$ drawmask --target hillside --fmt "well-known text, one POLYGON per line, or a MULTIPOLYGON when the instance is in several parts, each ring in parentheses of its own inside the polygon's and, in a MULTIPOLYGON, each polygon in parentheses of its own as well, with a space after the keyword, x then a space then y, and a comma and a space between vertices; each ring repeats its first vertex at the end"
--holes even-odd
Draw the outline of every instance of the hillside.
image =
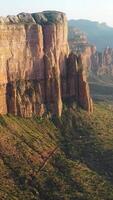
POLYGON ((94 113, 89 116, 87 112, 77 108, 73 102, 69 108, 65 105, 63 109, 63 113, 62 118, 56 118, 52 120, 45 118, 38 118, 24 119, 10 115, 2 116, 0 118, 0 193, 0 200, 54 200, 112 200, 113 198, 113 122, 113 111, 111 106, 106 104, 100 103, 94 105, 94 113))
POLYGON ((98 51, 102 51, 104 49, 108 46, 112 48, 113 48, 113 39, 112 41, 113 33, 113 28, 108 26, 104 23, 100 23, 93 21, 81 19, 79 20, 69 20, 68 25, 72 27, 74 26, 75 27, 86 33, 89 41, 90 43, 96 45, 98 51))

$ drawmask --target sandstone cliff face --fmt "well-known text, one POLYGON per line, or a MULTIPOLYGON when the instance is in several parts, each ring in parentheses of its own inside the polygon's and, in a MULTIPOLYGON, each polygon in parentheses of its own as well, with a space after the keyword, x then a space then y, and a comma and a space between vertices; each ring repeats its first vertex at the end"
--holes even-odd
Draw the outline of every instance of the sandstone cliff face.
POLYGON ((89 86, 87 80, 86 71, 83 66, 84 66, 84 60, 82 55, 77 56, 73 53, 71 53, 68 58, 67 62, 67 80, 68 96, 75 96, 76 101, 78 104, 80 106, 86 110, 90 112, 93 112, 93 105, 92 100, 90 96, 89 86))
MULTIPOLYGON (((30 117, 34 114, 41 116, 45 113, 49 112, 53 115, 61 116, 62 110, 62 98, 70 95, 70 92, 67 92, 68 84, 66 77, 68 65, 70 66, 69 61, 67 65, 67 58, 69 54, 69 50, 67 40, 67 22, 64 13, 47 11, 42 13, 27 14, 23 13, 16 16, 9 16, 6 18, 0 18, 0 114, 10 113, 24 117, 30 117)), ((89 93, 85 92, 86 98, 81 105, 87 110, 90 111, 89 107, 85 105, 88 97, 89 99, 89 93)), ((81 85, 80 89, 82 93, 81 87, 84 82, 83 74, 81 74, 81 85)), ((73 92, 73 96, 76 96, 77 89, 75 88, 73 92)), ((70 78, 75 80, 76 74, 74 78, 73 74, 70 78)))

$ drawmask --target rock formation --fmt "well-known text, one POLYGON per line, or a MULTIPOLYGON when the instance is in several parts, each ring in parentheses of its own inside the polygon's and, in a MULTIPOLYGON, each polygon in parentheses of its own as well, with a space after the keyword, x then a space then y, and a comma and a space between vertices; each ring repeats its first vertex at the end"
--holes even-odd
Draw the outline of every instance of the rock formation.
POLYGON ((72 51, 69 56, 67 60, 67 87, 68 95, 69 97, 74 96, 78 105, 85 109, 86 110, 90 111, 88 112, 93 112, 93 105, 92 100, 90 96, 89 86, 87 81, 86 70, 84 68, 84 60, 82 55, 76 56, 72 51))
POLYGON ((36 13, 30 14, 22 13, 16 16, 9 16, 5 18, 0 17, 0 113, 3 114, 10 113, 24 117, 30 117, 34 115, 42 116, 44 113, 49 112, 53 115, 61 116, 62 110, 62 99, 68 97, 73 96, 81 106, 85 109, 90 112, 92 105, 90 97, 88 85, 83 71, 75 69, 79 67, 81 60, 73 54, 73 55, 69 54, 69 49, 67 39, 67 22, 65 14, 60 12, 52 11, 46 11, 41 13, 36 13), (76 84, 72 86, 71 84, 76 84))
POLYGON ((68 36, 69 46, 72 51, 76 54, 78 55, 80 54, 82 55, 82 59, 84 70, 86 70, 87 73, 90 70, 91 66, 91 64, 92 46, 89 44, 88 39, 86 34, 78 29, 72 26, 69 26, 68 24, 68 29, 69 31, 68 36))
POLYGON ((113 49, 108 47, 103 50, 102 52, 98 52, 96 48, 96 46, 90 44, 88 41, 86 34, 78 29, 74 27, 69 26, 68 29, 69 29, 69 33, 68 37, 70 49, 77 54, 81 54, 82 56, 82 58, 83 66, 86 71, 86 72, 90 72, 96 75, 102 76, 104 75, 113 76, 113 49))
POLYGON ((80 30, 72 26, 69 26, 68 24, 68 38, 70 49, 75 52, 83 52, 84 48, 87 48, 85 47, 89 46, 88 39, 86 34, 80 30))
POLYGON ((91 70, 97 75, 106 75, 113 76, 113 49, 108 47, 102 52, 100 52, 96 51, 96 47, 95 50, 92 51, 91 62, 91 70))

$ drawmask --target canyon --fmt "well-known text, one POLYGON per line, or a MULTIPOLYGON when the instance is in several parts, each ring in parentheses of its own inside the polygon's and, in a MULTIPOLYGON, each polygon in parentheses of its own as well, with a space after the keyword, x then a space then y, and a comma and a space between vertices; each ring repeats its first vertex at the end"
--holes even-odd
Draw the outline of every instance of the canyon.
POLYGON ((68 21, 68 26, 74 28, 81 30, 79 31, 86 34, 84 35, 87 35, 88 40, 90 44, 95 45, 97 49, 97 51, 102 52, 107 46, 111 46, 109 47, 113 48, 113 42, 112 38, 113 34, 113 27, 110 26, 105 23, 101 23, 97 21, 93 21, 85 19, 79 19, 77 20, 73 19, 68 21))
POLYGON ((90 44, 86 34, 75 28, 68 31, 67 20, 64 13, 55 11, 43 11, 45 12, 29 14, 27 13, 22 13, 15 16, 0 17, 0 200, 48 200, 46 199, 55 200, 98 200, 113 200, 113 101, 113 97, 112 93, 113 89, 112 79, 110 85, 104 82, 103 75, 107 80, 107 74, 112 76, 112 60, 113 52, 112 48, 107 47, 104 51, 99 52, 95 45, 90 44), (94 101, 93 106, 92 97, 94 101))
POLYGON ((9 113, 23 117, 32 117, 33 115, 42 116, 49 113, 53 116, 61 116, 62 113, 63 101, 73 99, 77 102, 78 105, 89 112, 93 112, 93 105, 92 100, 90 96, 89 86, 87 81, 86 70, 84 67, 84 60, 82 55, 77 55, 72 52, 70 52, 67 39, 68 33, 67 20, 65 14, 60 12, 54 11, 45 11, 41 13, 36 13, 30 14, 26 13, 22 13, 15 16, 0 17, 0 114, 5 114, 9 113))
POLYGON ((83 59, 82 59, 84 64, 83 65, 87 72, 89 71, 92 75, 101 76, 113 76, 113 48, 107 45, 108 46, 104 47, 100 52, 98 49, 96 45, 96 43, 92 45, 88 39, 88 35, 86 31, 86 33, 77 28, 76 26, 72 24, 70 26, 70 20, 68 25, 69 31, 68 39, 70 48, 75 54, 79 54, 81 53, 83 57, 83 59))
POLYGON ((89 84, 90 85, 91 95, 94 100, 99 101, 105 101, 112 103, 113 101, 113 49, 111 46, 113 45, 107 46, 102 50, 100 51, 98 50, 99 46, 97 48, 96 45, 92 45, 88 39, 88 35, 80 30, 74 26, 72 26, 68 25, 69 31, 68 39, 70 48, 74 53, 78 55, 81 54, 82 58, 83 66, 84 66, 84 70, 86 70, 89 84))

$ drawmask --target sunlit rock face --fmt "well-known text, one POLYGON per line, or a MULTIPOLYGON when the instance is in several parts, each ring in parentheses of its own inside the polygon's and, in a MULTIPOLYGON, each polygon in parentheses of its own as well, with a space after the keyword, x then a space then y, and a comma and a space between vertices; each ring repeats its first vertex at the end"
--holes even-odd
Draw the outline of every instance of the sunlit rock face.
MULTIPOLYGON (((62 98, 68 97, 71 95, 68 89, 68 85, 69 77, 67 81, 67 69, 69 72, 69 49, 67 39, 67 22, 65 14, 60 12, 52 11, 44 11, 46 12, 30 14, 22 13, 16 16, 9 16, 5 18, 0 17, 0 113, 3 114, 10 113, 24 117, 30 117, 34 115, 41 116, 44 114, 49 112, 53 115, 61 116, 62 110, 62 98)), ((75 87, 73 90, 73 96, 77 97, 76 96, 77 89, 75 87)), ((90 109, 84 104, 82 107, 89 111, 90 109)), ((76 79, 76 73, 69 78, 76 79)), ((81 82, 84 82, 84 78, 81 72, 81 82)), ((83 95, 90 95, 88 93, 83 95)))

